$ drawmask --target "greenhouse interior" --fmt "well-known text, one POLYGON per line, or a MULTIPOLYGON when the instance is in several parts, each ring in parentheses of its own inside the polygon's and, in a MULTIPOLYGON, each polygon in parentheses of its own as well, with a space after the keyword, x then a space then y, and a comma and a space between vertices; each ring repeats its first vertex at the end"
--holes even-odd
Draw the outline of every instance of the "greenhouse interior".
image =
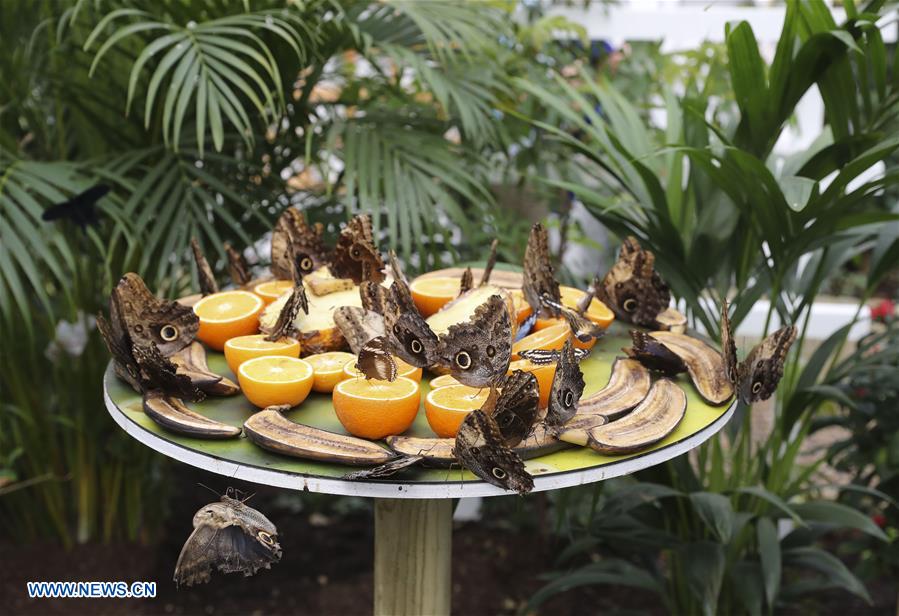
POLYGON ((4 614, 504 615, 671 614, 899 615, 899 2, 879 0, 1 0, 0 19, 0 611, 4 614))

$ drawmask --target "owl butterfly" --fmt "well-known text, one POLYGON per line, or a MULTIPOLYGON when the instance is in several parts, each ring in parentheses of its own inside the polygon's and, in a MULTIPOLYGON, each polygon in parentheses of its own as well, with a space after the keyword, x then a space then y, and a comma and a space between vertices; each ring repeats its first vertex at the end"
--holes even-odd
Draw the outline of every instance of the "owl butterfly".
POLYGON ((558 316, 558 310, 552 307, 561 303, 559 284, 554 277, 554 269, 550 259, 547 230, 539 223, 535 223, 531 229, 525 253, 522 290, 525 298, 535 314, 548 311, 554 316, 558 316))
POLYGON ((334 310, 333 317, 336 325, 346 340, 353 353, 358 355, 366 343, 375 338, 386 335, 383 317, 374 311, 354 306, 341 306, 334 310))
POLYGON ((203 252, 197 239, 194 236, 191 240, 191 246, 197 271, 198 278, 201 294, 204 296, 219 292, 219 288, 212 270, 203 252))
MULTIPOLYGON (((526 359, 536 365, 546 365, 556 363, 560 360, 561 354, 560 350, 531 349, 519 351, 519 359, 526 359)), ((574 347, 573 352, 575 361, 580 362, 591 354, 589 349, 574 347)))
POLYGON ((632 347, 621 349, 627 356, 638 361, 647 368, 660 373, 665 376, 672 377, 680 373, 687 371, 687 367, 683 359, 672 351, 668 347, 645 332, 631 329, 632 347))
POLYGON ((222 496, 220 501, 208 504, 195 513, 193 520, 193 531, 183 546, 174 571, 174 580, 178 586, 183 585, 189 586, 210 581, 213 568, 225 573, 241 572, 246 576, 254 575, 260 568, 270 569, 271 563, 280 561, 282 551, 277 539, 277 528, 267 517, 241 500, 232 497, 233 492, 230 488, 227 494, 222 496))
POLYGON ((512 449, 505 445, 499 428, 493 417, 481 410, 474 410, 465 417, 456 435, 453 453, 461 465, 483 480, 498 487, 523 494, 533 490, 533 479, 526 470, 521 459, 512 449))
POLYGON ((117 294, 114 289, 109 302, 109 316, 108 320, 101 312, 97 316, 97 326, 102 338, 114 361, 114 369, 118 377, 128 383, 137 393, 142 391, 140 368, 137 363, 132 353, 132 344, 117 304, 118 300, 117 294))
POLYGON ((294 334, 296 329, 295 321, 300 310, 307 314, 309 310, 308 299, 306 294, 302 271, 299 263, 301 259, 298 255, 293 271, 294 286, 288 299, 282 308, 271 332, 264 339, 268 341, 276 341, 294 334))
POLYGON ((233 284, 237 287, 242 287, 246 285, 251 281, 251 277, 248 264, 241 253, 237 251, 226 241, 223 246, 228 259, 229 267, 229 274, 233 284))
POLYGON ((155 390, 167 396, 189 401, 202 401, 206 395, 193 383, 188 375, 177 372, 177 366, 170 360, 162 355, 154 342, 135 342, 131 348, 132 355, 140 370, 140 384, 142 393, 155 390))
POLYGON ((785 358, 797 335, 795 326, 784 326, 767 337, 752 349, 743 361, 738 363, 735 343, 729 319, 727 300, 722 301, 721 321, 721 336, 727 377, 733 385, 739 399, 746 404, 768 399, 775 391, 783 374, 785 358))
POLYGON ((366 280, 378 283, 382 282, 385 278, 383 271, 384 264, 373 238, 371 219, 369 215, 359 215, 355 216, 342 230, 338 239, 330 266, 331 273, 338 278, 346 278, 351 279, 358 284, 366 280))
POLYGON ((385 331, 394 353, 406 362, 417 367, 426 367, 436 363, 438 352, 438 338, 418 311, 414 303, 408 285, 401 279, 397 279, 392 282, 383 305, 385 331))
POLYGON ((536 377, 531 373, 519 370, 515 370, 503 380, 498 394, 496 388, 492 388, 490 395, 481 410, 492 416, 500 432, 503 443, 506 447, 512 448, 516 446, 530 434, 536 419, 539 408, 539 391, 536 377))
POLYGON ((389 381, 395 381, 398 375, 398 369, 391 353, 391 345, 383 335, 372 339, 365 343, 359 352, 355 366, 367 379, 373 379, 389 381))
POLYGON ((164 356, 169 356, 191 343, 194 339, 199 328, 199 320, 192 308, 185 306, 173 301, 161 300, 151 293, 140 276, 134 273, 127 273, 121 278, 113 292, 117 295, 117 308, 133 344, 153 342, 164 356))
POLYGON ((567 340, 561 352, 551 386, 545 423, 549 426, 559 426, 565 423, 575 415, 577 407, 585 386, 585 381, 577 360, 571 340, 567 340))
POLYGON ((650 328, 658 328, 657 316, 667 308, 670 301, 670 293, 669 288, 654 269, 654 253, 642 248, 634 237, 627 237, 624 242, 620 251, 618 260, 604 278, 601 285, 596 290, 597 298, 607 304, 617 316, 626 322, 650 328))
POLYGON ((459 382, 472 387, 485 387, 495 383, 507 372, 510 361, 512 341, 511 328, 511 320, 504 301, 499 295, 492 295, 486 302, 477 308, 474 314, 468 322, 451 326, 445 334, 440 337, 437 352, 438 361, 449 367, 452 376, 459 382))
MULTIPOLYGON (((557 314, 560 314, 569 324, 573 335, 582 343, 586 343, 593 339, 598 339, 604 335, 604 329, 599 326, 588 319, 585 315, 586 308, 582 309, 579 307, 575 309, 570 308, 559 302, 556 302, 545 296, 542 299, 543 305, 557 314)), ((593 293, 589 292, 587 294, 588 301, 586 305, 589 306, 589 301, 592 301, 593 293)))
POLYGON ((292 279, 295 262, 300 266, 302 275, 306 275, 326 264, 329 259, 328 251, 323 240, 324 226, 320 223, 310 226, 302 212, 294 208, 287 208, 279 218, 273 230, 271 244, 271 269, 274 276, 279 279, 292 279))
POLYGON ((473 281, 473 274, 471 268, 467 267, 463 273, 460 279, 460 290, 459 295, 461 295, 472 289, 474 284, 473 281))

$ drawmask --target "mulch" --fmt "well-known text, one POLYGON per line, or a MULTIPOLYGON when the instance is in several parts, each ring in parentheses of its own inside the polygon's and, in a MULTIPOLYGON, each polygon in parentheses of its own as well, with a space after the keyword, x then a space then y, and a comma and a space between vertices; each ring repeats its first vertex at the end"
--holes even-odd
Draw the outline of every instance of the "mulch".
MULTIPOLYGON (((169 519, 157 543, 150 545, 89 543, 66 551, 57 544, 21 545, 0 542, 0 613, 53 615, 86 614, 225 614, 370 615, 372 602, 373 522, 370 505, 360 499, 350 503, 318 495, 294 495, 268 488, 260 489, 251 502, 277 524, 283 553, 282 561, 250 578, 217 574, 209 584, 177 590, 171 577, 180 549, 191 530, 193 512, 216 497, 195 485, 198 480, 219 488, 216 478, 180 466, 169 519), (156 599, 28 599, 25 581, 157 581, 156 599)), ((453 613, 469 615, 508 615, 521 613, 529 597, 545 583, 538 577, 549 569, 562 546, 532 529, 499 527, 486 521, 456 524, 453 537, 453 613)), ((540 614, 588 614, 605 613, 666 614, 659 600, 651 594, 615 587, 581 587, 557 596, 540 606, 540 614)), ((888 586, 879 599, 884 607, 874 610, 840 592, 819 605, 820 613, 842 614, 869 613, 893 614, 888 586)), ((232 486, 251 491, 259 487, 231 481, 232 486)))

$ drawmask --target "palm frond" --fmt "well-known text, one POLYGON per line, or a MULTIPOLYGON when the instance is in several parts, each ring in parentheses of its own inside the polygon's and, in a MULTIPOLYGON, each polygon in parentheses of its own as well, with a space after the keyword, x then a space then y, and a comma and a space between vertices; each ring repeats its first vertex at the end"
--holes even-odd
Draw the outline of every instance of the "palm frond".
POLYGON ((284 85, 281 80, 281 71, 273 47, 276 41, 289 46, 299 63, 304 62, 313 32, 290 13, 282 11, 259 11, 221 17, 198 23, 191 21, 182 26, 161 20, 147 11, 125 8, 111 12, 96 25, 84 45, 85 52, 111 30, 95 54, 91 67, 92 75, 110 50, 132 36, 139 36, 144 45, 131 66, 126 109, 130 109, 140 83, 147 83, 144 99, 144 121, 147 128, 161 110, 162 138, 176 151, 182 141, 182 129, 192 108, 198 152, 203 156, 207 131, 211 134, 215 149, 220 152, 224 144, 226 120, 250 147, 254 141, 253 122, 247 109, 254 108, 263 123, 272 123, 284 109, 284 85))
MULTIPOLYGON (((479 168, 477 164, 459 165, 460 158, 476 159, 475 155, 445 140, 442 136, 408 125, 398 125, 376 115, 335 124, 329 137, 332 144, 338 139, 342 140, 345 198, 352 209, 386 214, 388 242, 392 248, 399 248, 408 260, 416 251, 422 260, 417 264, 423 267, 426 254, 435 259, 437 250, 446 247, 452 238, 447 229, 449 222, 461 229, 464 235, 475 220, 483 220, 492 197, 486 186, 486 178, 471 170, 479 168), (460 200, 472 206, 468 211, 458 204, 460 200)), ((380 215, 375 215, 376 226, 380 226, 380 215)))

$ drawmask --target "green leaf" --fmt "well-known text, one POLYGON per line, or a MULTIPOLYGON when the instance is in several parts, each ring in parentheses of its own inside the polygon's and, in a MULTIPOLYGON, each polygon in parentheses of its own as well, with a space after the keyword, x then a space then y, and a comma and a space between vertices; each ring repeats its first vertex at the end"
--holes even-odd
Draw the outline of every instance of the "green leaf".
POLYGON ((698 515, 721 543, 727 543, 733 534, 734 522, 734 512, 729 498, 720 494, 705 492, 694 492, 689 494, 689 498, 698 515))
POLYGON ((555 579, 537 591, 531 598, 528 604, 528 611, 533 610, 553 596, 581 586, 596 585, 612 585, 638 589, 655 593, 661 593, 661 584, 647 571, 621 559, 602 559, 604 560, 586 566, 573 572, 567 573, 555 579))
POLYGON ((679 555, 683 562, 688 586, 691 592, 699 601, 704 615, 713 616, 718 612, 718 599, 726 568, 726 559, 724 545, 708 541, 701 541, 685 545, 678 550, 679 555))
POLYGON ((839 559, 829 553, 814 547, 803 547, 788 550, 784 552, 784 560, 787 565, 808 569, 812 569, 824 575, 822 582, 808 581, 792 584, 783 591, 788 595, 795 595, 813 592, 826 588, 841 588, 862 598, 870 604, 871 598, 864 586, 839 559))
POLYGON ((780 544, 776 526, 769 517, 760 517, 757 522, 756 529, 761 570, 764 583, 764 593, 769 610, 773 611, 780 584, 782 569, 780 544))
POLYGON ((806 521, 813 521, 834 527, 849 528, 861 531, 882 541, 888 542, 889 538, 868 516, 848 506, 832 501, 814 501, 794 505, 795 512, 806 521))

